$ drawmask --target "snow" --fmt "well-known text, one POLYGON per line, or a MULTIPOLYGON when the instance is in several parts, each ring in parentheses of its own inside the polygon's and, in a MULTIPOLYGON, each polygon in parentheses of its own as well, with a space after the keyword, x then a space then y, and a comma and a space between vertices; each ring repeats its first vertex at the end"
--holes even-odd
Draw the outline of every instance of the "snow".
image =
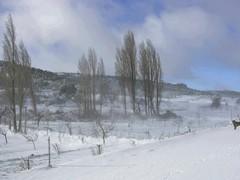
MULTIPOLYGON (((143 180, 185 180, 189 179, 200 180, 210 180, 214 179, 221 180, 239 180, 240 143, 240 130, 234 131, 232 126, 219 128, 209 129, 161 140, 147 140, 136 142, 135 146, 130 143, 129 139, 124 139, 118 140, 113 137, 108 139, 102 155, 94 156, 89 149, 84 149, 63 154, 58 157, 59 160, 54 162, 53 168, 46 168, 47 165, 37 166, 32 169, 12 174, 7 178, 17 180, 40 180, 44 179, 59 180, 75 180, 79 179, 84 180, 130 180, 134 179, 143 180)), ((89 139, 88 142, 94 142, 89 139)))
MULTIPOLYGON (((236 98, 226 97, 223 98, 223 102, 227 102, 227 104, 223 103, 222 104, 221 108, 211 108, 211 97, 204 95, 182 95, 171 98, 163 97, 161 105, 161 114, 165 113, 167 109, 175 113, 181 118, 171 119, 147 118, 143 116, 130 116, 127 118, 123 118, 121 113, 123 113, 122 104, 116 103, 113 107, 112 117, 108 117, 114 122, 114 128, 111 132, 111 136, 116 136, 120 138, 134 138, 138 139, 149 138, 159 138, 167 136, 174 136, 177 134, 186 132, 189 128, 194 131, 198 129, 220 127, 228 125, 230 123, 231 117, 236 118, 240 110, 240 106, 236 104, 236 98)), ((69 121, 65 121, 71 119, 70 125, 72 128, 72 134, 83 134, 89 136, 94 136, 95 121, 88 120, 80 121, 78 116, 76 115, 77 107, 70 103, 67 103, 60 107, 55 105, 47 106, 44 105, 38 106, 39 110, 43 110, 47 108, 52 113, 47 119, 52 119, 48 123, 44 118, 40 123, 40 129, 45 130, 49 126, 53 131, 67 133, 66 125, 69 121), (65 119, 57 114, 57 110, 64 111, 66 116, 65 119), (66 114, 71 111, 75 111, 75 114, 66 114)), ((28 127, 37 128, 35 120, 31 122, 28 122, 28 127)), ((104 111, 109 111, 109 104, 103 107, 104 111)))
MULTIPOLYGON (((21 134, 15 134, 8 130, 7 136, 9 143, 5 144, 4 136, 0 136, 0 180, 40 180, 44 179, 55 180, 92 180, 96 179, 101 180, 128 180, 132 179, 145 180, 183 180, 192 179, 196 180, 200 179, 209 180, 215 179, 220 180, 239 180, 238 176, 240 156, 240 130, 234 131, 232 125, 229 126, 231 118, 236 118, 240 108, 236 103, 236 98, 225 97, 221 107, 217 109, 211 108, 211 97, 203 95, 193 96, 190 95, 186 96, 164 97, 161 106, 161 113, 170 110, 182 118, 168 119, 150 118, 146 119, 142 116, 129 116, 125 119, 120 116, 122 112, 122 106, 118 103, 111 107, 112 116, 114 128, 107 136, 106 143, 103 147, 103 154, 99 155, 95 155, 92 151, 96 151, 97 144, 102 144, 102 140, 96 134, 96 125, 95 121, 79 121, 78 117, 70 112, 77 111, 77 107, 68 102, 61 106, 54 104, 48 105, 42 104, 38 106, 39 110, 46 112, 46 108, 51 115, 47 116, 46 120, 41 120, 39 129, 35 120, 28 120, 28 126, 29 134, 38 134, 38 139, 36 142, 36 150, 33 149, 32 143, 27 141, 21 134), (60 146, 60 154, 57 153, 52 146, 52 162, 53 168, 47 168, 47 140, 50 135, 52 145, 60 146), (31 170, 21 169, 22 158, 27 158, 31 154, 31 170), (63 111, 67 116, 59 119, 58 111, 63 111), (68 124, 71 128, 71 134, 67 126, 68 124), (46 128, 52 130, 47 133, 46 128)), ((103 106, 103 112, 110 112, 109 106, 103 106)), ((104 123, 113 123, 108 118, 104 123)), ((8 129, 1 125, 1 128, 8 129)))

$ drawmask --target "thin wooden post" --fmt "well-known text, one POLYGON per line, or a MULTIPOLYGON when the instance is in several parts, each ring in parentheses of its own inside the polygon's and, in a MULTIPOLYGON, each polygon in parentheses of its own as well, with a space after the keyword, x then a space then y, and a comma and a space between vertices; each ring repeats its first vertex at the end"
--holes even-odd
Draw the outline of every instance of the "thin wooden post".
POLYGON ((27 107, 25 105, 24 111, 25 109, 24 114, 25 121, 24 126, 24 133, 27 134, 27 107))
POLYGON ((102 154, 102 146, 99 144, 97 144, 97 153, 98 155, 102 154))
POLYGON ((28 157, 27 160, 27 168, 29 171, 30 167, 30 157, 28 157))
POLYGON ((51 150, 50 141, 50 137, 48 137, 48 167, 52 167, 51 162, 51 150))

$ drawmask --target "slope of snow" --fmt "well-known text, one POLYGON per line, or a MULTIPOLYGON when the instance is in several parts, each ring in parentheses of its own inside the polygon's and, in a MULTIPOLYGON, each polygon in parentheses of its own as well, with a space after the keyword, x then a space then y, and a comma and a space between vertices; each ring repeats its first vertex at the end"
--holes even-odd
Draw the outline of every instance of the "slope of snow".
POLYGON ((234 131, 232 127, 226 127, 222 128, 204 130, 196 133, 185 135, 143 145, 138 145, 124 149, 117 150, 119 146, 115 146, 109 149, 100 156, 94 156, 88 152, 83 152, 73 153, 65 157, 64 161, 54 164, 54 168, 37 168, 12 175, 9 179, 20 180, 40 180, 44 179, 55 180, 138 180, 211 180, 239 180, 240 147, 240 130, 234 131))

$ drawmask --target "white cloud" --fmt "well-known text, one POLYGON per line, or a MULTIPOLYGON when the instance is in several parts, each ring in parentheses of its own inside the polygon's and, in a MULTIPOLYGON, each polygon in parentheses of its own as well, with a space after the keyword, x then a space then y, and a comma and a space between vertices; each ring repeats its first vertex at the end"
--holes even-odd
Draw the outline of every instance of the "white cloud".
MULTIPOLYGON (((229 35, 225 25, 221 18, 211 13, 209 13, 198 7, 186 7, 188 8, 183 8, 165 11, 158 16, 148 16, 142 25, 133 27, 139 41, 143 40, 147 38, 151 39, 158 49, 159 49, 165 74, 168 79, 189 79, 194 78, 194 74, 192 74, 192 70, 193 66, 201 61, 198 56, 209 54, 218 57, 224 52, 219 51, 220 46, 219 41, 224 41, 225 42, 229 35)), ((226 63, 225 59, 219 59, 219 63, 226 63)), ((202 61, 206 61, 203 58, 202 61)))
MULTIPOLYGON (((109 63, 114 56, 117 39, 112 31, 105 26, 103 18, 98 14, 97 10, 89 8, 83 3, 79 1, 74 4, 70 1, 66 0, 40 0, 36 1, 22 0, 9 0, 5 5, 11 9, 17 29, 18 37, 22 38, 30 49, 32 48, 36 50, 36 52, 32 53, 33 65, 46 69, 49 69, 57 71, 77 71, 76 67, 78 58, 90 47, 95 47, 98 55, 104 58, 107 69, 113 69, 113 63, 109 63), (52 52, 52 48, 57 44, 64 45, 65 48, 58 52, 52 52)), ((6 13, 1 16, 6 18, 6 13)))

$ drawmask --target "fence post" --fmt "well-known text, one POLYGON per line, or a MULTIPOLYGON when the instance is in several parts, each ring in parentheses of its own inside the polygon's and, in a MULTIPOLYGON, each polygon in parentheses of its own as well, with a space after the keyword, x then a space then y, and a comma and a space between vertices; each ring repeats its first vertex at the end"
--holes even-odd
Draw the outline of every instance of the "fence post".
POLYGON ((50 137, 48 137, 48 167, 52 167, 51 162, 51 148, 50 141, 50 137))
POLYGON ((24 110, 25 110, 24 113, 25 122, 24 123, 24 133, 27 134, 27 107, 25 105, 24 110))
POLYGON ((30 167, 30 156, 28 156, 27 161, 27 168, 29 171, 30 167))
POLYGON ((97 144, 97 153, 98 155, 102 154, 102 146, 99 144, 97 144))

